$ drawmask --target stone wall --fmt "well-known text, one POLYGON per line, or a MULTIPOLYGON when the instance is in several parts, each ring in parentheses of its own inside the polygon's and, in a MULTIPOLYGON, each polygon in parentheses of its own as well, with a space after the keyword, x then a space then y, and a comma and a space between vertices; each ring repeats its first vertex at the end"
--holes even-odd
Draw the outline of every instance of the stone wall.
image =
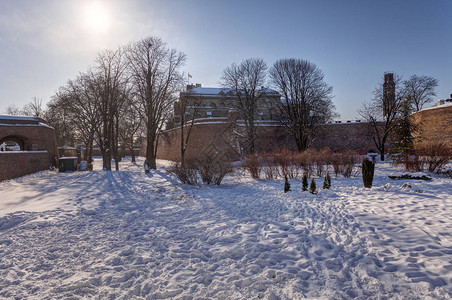
MULTIPOLYGON (((244 133, 245 128, 243 124, 225 121, 219 122, 214 122, 194 124, 187 147, 185 158, 188 160, 213 151, 218 152, 223 151, 228 159, 233 160, 239 160, 244 148, 244 140, 239 136, 244 133)), ((372 138, 368 134, 368 123, 342 123, 340 124, 329 124, 319 125, 314 131, 318 136, 314 141, 311 147, 316 149, 320 149, 328 147, 335 151, 341 151, 350 149, 355 150, 361 153, 366 153, 370 150, 375 148, 372 138)), ((287 129, 285 126, 268 123, 261 123, 256 128, 258 138, 257 139, 256 146, 258 153, 270 152, 285 148, 296 152, 296 146, 287 129)), ((157 156, 160 159, 165 159, 175 161, 180 161, 181 155, 180 127, 163 132, 159 138, 157 156)), ((145 156, 145 151, 146 143, 142 143, 141 156, 145 156)), ((185 132, 189 129, 185 128, 185 132)))
POLYGON ((416 132, 413 133, 417 139, 415 139, 415 147, 420 147, 427 144, 441 142, 452 147, 452 104, 444 104, 437 106, 422 110, 413 114, 412 117, 413 122, 417 128, 416 132))
POLYGON ((365 122, 352 122, 348 123, 336 123, 317 125, 317 129, 318 137, 313 141, 312 148, 320 149, 328 147, 335 152, 349 150, 353 150, 363 154, 367 153, 371 150, 375 152, 377 150, 369 129, 369 123, 365 122))
MULTIPOLYGON (((227 118, 221 120, 197 123, 193 128, 186 152, 186 159, 190 159, 210 151, 225 151, 229 160, 238 160, 244 143, 239 136, 244 133, 244 125, 227 118)), ((316 135, 310 148, 316 149, 329 148, 334 151, 354 150, 360 153, 366 153, 370 151, 377 151, 369 128, 369 124, 365 122, 348 122, 346 123, 336 123, 317 125, 314 131, 316 135)), ((422 110, 412 115, 413 121, 419 129, 415 134, 419 138, 416 143, 417 147, 427 143, 442 142, 448 145, 452 145, 452 103, 422 110)), ((295 151, 296 147, 287 130, 284 126, 264 122, 257 126, 258 139, 257 148, 260 153, 273 151, 283 148, 295 151)), ((162 133, 159 139, 157 157, 163 159, 175 161, 180 161, 180 127, 162 133)), ((142 143, 141 157, 145 155, 144 151, 146 143, 142 143)), ((385 148, 390 150, 391 136, 385 148)))
POLYGON ((50 166, 54 165, 54 162, 50 160, 49 154, 45 151, 33 151, 31 152, 0 152, 0 181, 7 180, 15 178, 36 172, 49 169, 50 166))
POLYGON ((0 124, 0 142, 6 138, 11 137, 17 137, 24 141, 24 149, 20 150, 31 151, 47 151, 49 156, 55 158, 58 154, 56 144, 56 140, 53 128, 45 125, 20 125, 4 124, 0 124))
POLYGON ((55 135, 53 128, 42 123, 42 119, 30 117, 16 117, 0 115, 0 143, 7 141, 16 141, 20 146, 22 151, 6 152, 0 152, 0 181, 21 176, 42 170, 48 169, 49 167, 57 165, 58 154, 55 135))
MULTIPOLYGON (((192 128, 186 149, 185 155, 185 159, 190 160, 204 154, 219 153, 229 159, 234 160, 240 157, 240 153, 238 140, 233 133, 234 124, 226 122, 219 122, 210 124, 195 124, 192 128)), ((163 132, 159 137, 157 155, 158 159, 165 159, 175 161, 181 161, 181 132, 180 127, 163 132)), ((140 156, 145 156, 146 143, 144 141, 140 152, 140 156)), ((186 126, 184 133, 185 137, 188 130, 186 126)))

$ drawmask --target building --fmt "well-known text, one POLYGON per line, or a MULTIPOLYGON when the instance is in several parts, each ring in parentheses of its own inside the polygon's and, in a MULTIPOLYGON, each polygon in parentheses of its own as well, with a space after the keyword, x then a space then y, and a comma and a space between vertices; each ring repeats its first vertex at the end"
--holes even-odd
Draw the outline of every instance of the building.
POLYGON ((423 109, 410 115, 416 129, 414 133, 415 137, 415 148, 430 145, 434 145, 440 143, 444 144, 450 147, 452 144, 452 93, 449 99, 439 100, 437 101, 437 105, 432 107, 423 109))
MULTIPOLYGON (((238 97, 233 90, 225 88, 204 88, 199 84, 187 86, 187 90, 180 93, 180 98, 174 108, 174 126, 163 132, 159 135, 157 157, 163 159, 177 161, 181 159, 182 134, 185 140, 188 131, 186 127, 190 125, 190 137, 186 146, 185 155, 186 160, 212 153, 221 153, 226 159, 237 160, 242 157, 247 146, 245 139, 246 133, 246 127, 245 122, 237 112, 238 108, 237 103, 238 97), (183 132, 181 124, 185 124, 183 132)), ((254 119, 255 119, 256 149, 258 153, 269 152, 284 148, 294 151, 297 149, 295 143, 286 126, 280 122, 279 108, 281 104, 281 95, 274 90, 262 88, 257 91, 258 97, 254 119)), ((312 147, 320 149, 328 147, 335 151, 351 149, 364 153, 375 148, 374 143, 368 132, 368 125, 364 122, 346 122, 348 123, 322 124, 316 125, 315 131, 318 136, 313 142, 312 147)), ((145 143, 143 143, 140 154, 145 155, 145 143)))
MULTIPOLYGON (((238 101, 239 97, 234 90, 227 88, 204 88, 200 83, 195 85, 187 85, 187 90, 180 93, 179 101, 174 104, 174 125, 177 126, 181 125, 181 122, 187 122, 193 119, 201 120, 206 119, 206 121, 217 119, 223 119, 227 118, 239 108, 238 101)), ((278 120, 278 107, 281 97, 279 93, 273 90, 262 87, 256 93, 257 98, 256 109, 254 119, 260 121, 278 120)))
POLYGON ((392 73, 385 73, 384 75, 383 92, 383 112, 384 118, 387 118, 389 114, 390 115, 394 113, 395 101, 395 89, 394 74, 392 73))
POLYGON ((0 115, 0 145, 3 145, 0 150, 0 181, 15 178, 50 168, 57 165, 58 154, 54 129, 53 127, 46 125, 44 120, 36 117, 20 116, 0 115))

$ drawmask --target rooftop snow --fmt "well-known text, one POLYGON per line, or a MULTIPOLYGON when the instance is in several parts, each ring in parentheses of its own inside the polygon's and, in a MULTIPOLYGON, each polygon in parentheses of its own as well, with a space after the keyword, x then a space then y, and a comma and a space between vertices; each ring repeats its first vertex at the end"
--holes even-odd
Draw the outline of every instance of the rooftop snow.
POLYGON ((6 120, 13 120, 30 121, 40 121, 40 118, 35 117, 31 116, 27 116, 9 115, 0 115, 0 121, 1 119, 6 120))
POLYGON ((452 106, 452 103, 444 103, 446 104, 437 105, 429 108, 425 108, 419 111, 422 111, 435 109, 439 109, 443 108, 450 107, 452 106))
MULTIPOLYGON (((219 88, 201 87, 197 87, 183 93, 187 94, 191 94, 210 95, 219 95, 222 91, 225 95, 229 92, 234 92, 234 90, 229 88, 219 88)), ((278 94, 278 92, 274 90, 266 88, 264 88, 257 91, 269 94, 278 94)))

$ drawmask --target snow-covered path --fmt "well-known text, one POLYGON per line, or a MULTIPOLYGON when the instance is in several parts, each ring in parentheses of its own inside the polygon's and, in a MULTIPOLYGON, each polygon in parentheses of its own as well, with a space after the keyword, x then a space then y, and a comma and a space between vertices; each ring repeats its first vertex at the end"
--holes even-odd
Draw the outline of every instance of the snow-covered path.
POLYGON ((282 194, 282 181, 252 180, 239 174, 226 178, 223 186, 182 186, 161 169, 145 175, 139 166, 124 161, 121 172, 80 172, 64 174, 45 172, 0 184, 0 192, 5 200, 0 206, 0 247, 0 297, 16 298, 157 299, 161 298, 192 299, 279 299, 321 298, 342 299, 356 298, 365 299, 397 298, 402 299, 448 298, 452 288, 452 249, 449 236, 450 218, 443 210, 450 208, 450 182, 443 181, 446 194, 438 194, 439 188, 434 187, 435 200, 426 186, 423 193, 410 192, 402 193, 396 185, 366 190, 344 184, 348 180, 356 183, 358 179, 333 179, 333 189, 315 196, 300 190, 300 182, 292 181, 292 193, 282 194))

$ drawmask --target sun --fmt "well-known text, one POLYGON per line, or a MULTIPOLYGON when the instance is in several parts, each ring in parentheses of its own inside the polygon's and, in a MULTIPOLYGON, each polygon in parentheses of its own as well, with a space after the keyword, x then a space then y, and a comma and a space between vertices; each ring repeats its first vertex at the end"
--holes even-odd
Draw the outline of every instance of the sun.
POLYGON ((98 33, 102 33, 106 31, 109 27, 110 19, 107 9, 101 2, 89 2, 84 9, 84 21, 85 25, 88 29, 98 33))

